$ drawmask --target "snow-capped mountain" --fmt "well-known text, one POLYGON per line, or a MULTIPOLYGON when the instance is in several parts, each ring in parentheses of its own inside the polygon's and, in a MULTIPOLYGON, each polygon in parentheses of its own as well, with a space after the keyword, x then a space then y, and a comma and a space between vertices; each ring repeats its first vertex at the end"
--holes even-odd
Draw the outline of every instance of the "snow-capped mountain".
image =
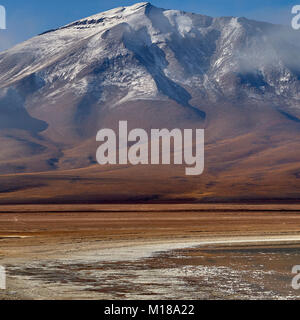
POLYGON ((46 91, 53 102, 58 99, 67 91, 74 95, 81 96, 92 91, 97 92, 97 101, 104 102, 109 101, 112 106, 128 100, 169 98, 187 106, 192 94, 200 95, 209 100, 244 97, 266 101, 273 99, 295 105, 300 98, 299 91, 300 59, 298 54, 300 33, 292 31, 288 28, 236 17, 213 18, 201 15, 172 10, 159 9, 148 3, 139 3, 130 7, 118 8, 77 21, 58 29, 47 32, 0 54, 1 71, 0 78, 1 89, 13 86, 20 81, 30 77, 33 92, 42 94, 46 91), (109 94, 111 86, 118 90, 118 94, 109 94))
POLYGON ((206 127, 206 145, 219 146, 212 154, 210 148, 206 153, 212 159, 211 170, 217 172, 221 171, 216 159, 222 159, 231 166, 247 155, 258 154, 267 148, 298 139, 300 117, 300 58, 299 53, 300 33, 288 27, 234 17, 214 18, 198 14, 157 8, 148 3, 139 3, 132 6, 118 8, 76 21, 60 28, 43 33, 0 54, 0 135, 2 150, 0 157, 0 172, 24 172, 79 168, 87 167, 94 164, 96 131, 105 126, 115 127, 118 120, 128 120, 132 127, 156 128, 169 127, 206 127), (232 151, 234 143, 247 141, 249 148, 241 153, 232 151), (224 140, 233 142, 229 149, 222 149, 224 140), (273 141, 274 134, 278 134, 278 140, 273 141))

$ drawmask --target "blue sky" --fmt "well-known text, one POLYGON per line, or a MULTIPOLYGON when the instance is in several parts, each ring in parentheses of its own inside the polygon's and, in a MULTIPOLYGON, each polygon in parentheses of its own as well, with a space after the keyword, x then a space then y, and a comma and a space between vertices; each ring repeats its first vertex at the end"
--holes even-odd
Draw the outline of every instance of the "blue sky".
MULTIPOLYGON (((141 1, 119 0, 53 0, 49 1, 45 0, 0 0, 0 5, 6 6, 7 16, 7 30, 0 30, 0 51, 10 47, 33 36, 46 30, 58 27, 87 16, 116 7, 130 5, 141 1)), ((291 7, 297 4, 300 4, 300 0, 208 0, 154 0, 150 3, 158 7, 177 9, 199 13, 214 16, 242 16, 258 20, 269 21, 274 23, 289 24, 291 19, 291 7)))

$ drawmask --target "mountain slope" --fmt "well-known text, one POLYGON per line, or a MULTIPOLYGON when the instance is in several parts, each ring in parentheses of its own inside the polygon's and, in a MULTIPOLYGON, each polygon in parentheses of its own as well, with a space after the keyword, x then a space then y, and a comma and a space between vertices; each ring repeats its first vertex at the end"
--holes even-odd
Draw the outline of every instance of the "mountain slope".
POLYGON ((297 198, 299 164, 300 100, 300 81, 299 34, 287 27, 232 17, 215 18, 173 10, 159 9, 148 3, 140 3, 133 6, 118 8, 83 19, 35 37, 0 54, 0 139, 5 150, 0 157, 0 173, 5 174, 18 173, 22 175, 2 176, 3 188, 3 200, 28 197, 34 199, 80 198, 98 201, 107 199, 120 200, 152 199, 154 194, 156 199, 251 198, 297 198), (95 139, 98 130, 105 127, 116 128, 119 120, 128 120, 130 128, 206 128, 206 168, 203 176, 195 178, 185 177, 183 167, 166 167, 121 167, 113 173, 111 168, 103 168, 95 165, 96 144, 95 139), (102 175, 111 174, 112 180, 106 183, 102 184, 102 175), (64 192, 69 183, 76 187, 64 192), (161 180, 171 182, 172 186, 161 184, 161 180), (83 178, 93 174, 97 179, 83 178), (140 175, 134 178, 133 170, 140 175), (29 180, 27 173, 34 173, 29 180), (123 176, 120 181, 115 174, 123 176))

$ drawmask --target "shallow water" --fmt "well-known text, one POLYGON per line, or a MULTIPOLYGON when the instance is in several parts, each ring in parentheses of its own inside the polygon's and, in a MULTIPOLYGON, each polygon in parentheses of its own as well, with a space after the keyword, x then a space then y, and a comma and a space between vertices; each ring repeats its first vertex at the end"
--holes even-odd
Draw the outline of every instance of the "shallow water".
POLYGON ((113 249, 119 252, 120 260, 116 259, 116 251, 113 258, 109 259, 109 251, 101 255, 90 258, 82 256, 71 259, 63 259, 48 261, 40 261, 19 265, 11 265, 7 266, 10 279, 22 280, 24 292, 29 298, 33 297, 57 299, 181 299, 299 299, 300 291, 293 290, 291 286, 293 275, 291 270, 294 265, 300 264, 300 245, 275 245, 274 246, 232 247, 184 248, 154 253, 153 255, 148 255, 146 247, 143 255, 143 247, 139 247, 140 259, 134 252, 127 248, 113 249))

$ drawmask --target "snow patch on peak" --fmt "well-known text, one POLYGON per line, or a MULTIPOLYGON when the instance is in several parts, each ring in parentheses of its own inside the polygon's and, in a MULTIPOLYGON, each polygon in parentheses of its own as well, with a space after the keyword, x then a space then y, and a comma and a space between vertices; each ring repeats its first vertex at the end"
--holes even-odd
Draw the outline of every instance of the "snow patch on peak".
POLYGON ((61 28, 62 29, 72 27, 82 26, 82 27, 94 24, 98 24, 109 21, 114 20, 118 21, 119 20, 124 19, 130 16, 130 15, 138 13, 140 11, 141 11, 143 14, 145 10, 141 10, 146 8, 150 6, 152 7, 152 5, 148 2, 140 2, 142 3, 138 3, 131 6, 125 6, 116 8, 103 12, 78 20, 67 25, 61 28))
POLYGON ((241 26, 240 21, 239 23, 239 18, 237 17, 232 17, 231 22, 230 21, 232 28, 237 28, 241 26))
POLYGON ((140 8, 152 6, 150 2, 139 2, 141 3, 137 3, 131 6, 127 7, 129 10, 133 10, 133 11, 137 9, 141 9, 140 8))

